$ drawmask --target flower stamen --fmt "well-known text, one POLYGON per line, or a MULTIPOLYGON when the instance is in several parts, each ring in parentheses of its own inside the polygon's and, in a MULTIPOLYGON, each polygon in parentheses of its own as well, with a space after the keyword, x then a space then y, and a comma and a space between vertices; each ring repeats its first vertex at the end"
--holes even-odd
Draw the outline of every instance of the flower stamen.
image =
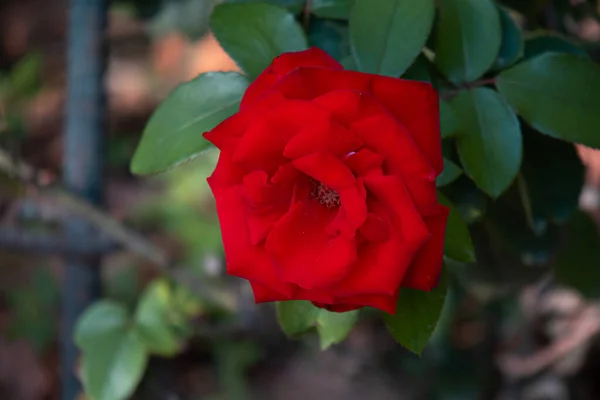
POLYGON ((311 199, 315 199, 321 204, 328 208, 331 208, 340 206, 340 197, 338 193, 334 190, 316 180, 311 180, 312 188, 309 197, 311 199))

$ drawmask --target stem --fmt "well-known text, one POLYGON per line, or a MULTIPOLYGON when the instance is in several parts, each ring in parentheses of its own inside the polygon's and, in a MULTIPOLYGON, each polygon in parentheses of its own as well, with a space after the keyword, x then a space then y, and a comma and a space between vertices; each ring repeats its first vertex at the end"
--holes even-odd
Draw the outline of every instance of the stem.
POLYGON ((303 11, 303 25, 306 32, 308 32, 310 21, 311 4, 311 0, 306 0, 305 5, 303 11))
POLYGON ((469 83, 466 83, 454 90, 451 90, 441 93, 440 96, 443 100, 449 99, 461 93, 462 91, 484 86, 494 85, 496 80, 495 76, 494 78, 489 78, 469 83))

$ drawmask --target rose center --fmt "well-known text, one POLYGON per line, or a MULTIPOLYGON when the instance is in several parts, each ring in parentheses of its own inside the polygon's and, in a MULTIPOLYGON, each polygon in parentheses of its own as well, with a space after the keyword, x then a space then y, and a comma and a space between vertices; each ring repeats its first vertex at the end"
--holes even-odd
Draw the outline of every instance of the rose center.
POLYGON ((321 204, 329 208, 336 207, 340 205, 340 198, 338 193, 334 190, 316 180, 312 180, 312 187, 309 198, 315 199, 321 204))

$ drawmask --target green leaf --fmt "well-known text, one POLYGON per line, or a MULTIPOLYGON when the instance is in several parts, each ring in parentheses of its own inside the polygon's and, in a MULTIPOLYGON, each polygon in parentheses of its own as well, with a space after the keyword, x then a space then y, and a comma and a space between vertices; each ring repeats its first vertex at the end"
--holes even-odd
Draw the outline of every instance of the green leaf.
POLYGON ((91 400, 124 400, 130 398, 142 377, 148 361, 146 350, 134 330, 124 328, 107 334, 97 341, 95 346, 84 349, 82 360, 82 379, 87 397, 91 400))
POLYGON ((402 79, 406 79, 426 82, 433 83, 431 71, 432 65, 431 63, 423 53, 420 53, 417 57, 402 76, 402 79))
POLYGON ((246 78, 235 72, 213 72, 203 74, 192 80, 179 86, 169 96, 156 110, 145 127, 142 138, 134 155, 131 165, 131 173, 143 175, 160 172, 178 165, 196 156, 211 145, 202 137, 203 133, 209 131, 237 111, 243 94, 248 85, 246 78))
POLYGON ((504 69, 515 63, 517 60, 523 56, 524 48, 524 42, 521 30, 505 8, 498 6, 502 30, 502 37, 500 50, 492 69, 499 70, 504 69))
POLYGON ((126 308, 122 305, 116 302, 109 300, 101 300, 89 307, 80 318, 75 328, 74 338, 78 347, 85 349, 94 347, 106 337, 125 328, 129 321, 129 316, 126 308))
POLYGON ((430 292, 416 290, 405 288, 401 288, 397 305, 397 311, 395 315, 383 314, 383 318, 388 330, 397 342, 415 354, 420 355, 426 345, 436 326, 444 304, 447 288, 447 279, 445 271, 443 271, 438 286, 430 292))
POLYGON ((147 361, 146 349, 131 326, 129 316, 125 307, 118 303, 108 300, 103 300, 91 306, 80 318, 75 329, 75 341, 82 350, 82 380, 88 397, 92 400, 124 400, 129 398, 142 377, 147 361))
POLYGON ((311 5, 311 12, 315 15, 321 18, 338 19, 343 19, 345 20, 349 18, 351 8, 355 0, 312 0, 311 5))
POLYGON ((342 313, 330 312, 321 308, 316 322, 317 324, 317 331, 320 337, 321 349, 324 350, 334 344, 337 344, 343 341, 348 335, 353 328, 358 318, 359 313, 358 310, 345 312, 342 313))
POLYGON ((168 282, 164 280, 156 280, 146 288, 138 304, 135 316, 135 326, 140 338, 149 351, 164 356, 171 356, 177 354, 181 347, 180 339, 177 334, 172 328, 171 323, 171 315, 176 313, 172 299, 171 289, 168 282))
POLYGON ((28 98, 34 95, 41 87, 41 72, 43 61, 42 55, 36 52, 32 52, 23 57, 16 65, 14 65, 10 73, 9 80, 11 95, 21 98, 28 98))
POLYGON ((267 68, 274 58, 286 52, 293 52, 307 49, 307 41, 302 28, 295 19, 293 14, 277 6, 263 3, 245 3, 229 4, 219 4, 214 10, 210 19, 210 25, 213 33, 222 47, 250 78, 253 81, 263 70, 267 68))
POLYGON ((522 154, 522 140, 519 122, 514 112, 498 94, 491 89, 478 88, 463 92, 453 99, 451 105, 460 122, 459 132, 456 137, 456 141, 459 154, 465 173, 471 177, 480 189, 493 197, 497 197, 509 187, 518 173, 521 164, 522 154))
POLYGON ((597 297, 600 293, 600 236, 595 222, 586 214, 578 211, 572 218, 568 225, 568 234, 567 241, 560 250, 556 259, 555 276, 558 283, 570 286, 580 291, 583 295, 591 297, 597 297))
POLYGON ((439 105, 440 111, 440 120, 441 132, 442 138, 453 136, 457 131, 459 127, 459 123, 454 112, 448 102, 440 99, 439 105))
POLYGON ((472 180, 463 174, 457 179, 449 185, 442 188, 441 189, 454 205, 459 212, 463 220, 469 224, 470 224, 478 220, 485 214, 489 198, 481 191, 476 186, 472 180))
POLYGON ((501 27, 499 13, 495 4, 490 0, 445 0, 440 2, 439 24, 437 29, 436 54, 435 63, 443 74, 451 81, 455 83, 471 82, 483 75, 493 64, 499 52, 501 44, 501 27))
POLYGON ((350 56, 352 55, 344 57, 341 61, 340 59, 340 63, 344 68, 346 70, 358 71, 358 66, 357 68, 356 63, 353 56, 350 56))
POLYGON ((457 179, 462 174, 462 170, 453 162, 444 157, 444 169, 441 174, 437 177, 436 181, 436 185, 439 187, 447 185, 451 183, 457 179))
POLYGON ((539 233, 545 229, 548 220, 559 224, 569 219, 578 206, 581 192, 584 185, 585 169, 578 155, 574 145, 531 131, 524 131, 524 157, 521 170, 522 180, 520 187, 522 196, 526 196, 526 209, 529 213, 528 218, 532 229, 539 233))
POLYGON ((311 20, 310 27, 308 34, 309 45, 320 48, 326 51, 329 55, 338 60, 345 58, 343 57, 351 56, 350 49, 347 25, 340 23, 341 22, 322 19, 311 20))
POLYGON ((435 10, 434 0, 379 0, 374 8, 372 0, 356 0, 352 9, 350 19, 350 36, 353 53, 357 64, 361 71, 371 73, 397 77, 404 73, 413 61, 418 56, 426 41, 432 26, 435 10))
POLYGON ((308 301, 285 301, 277 303, 277 319, 282 330, 290 337, 295 337, 310 330, 315 327, 321 310, 308 301))
POLYGON ((446 230, 444 246, 444 255, 456 261, 466 263, 475 262, 475 252, 469 231, 467 225, 455 207, 442 193, 438 192, 438 198, 440 203, 450 208, 446 230))
POLYGON ((597 115, 600 108, 600 66, 582 57, 568 54, 547 53, 528 60, 500 73, 495 82, 499 91, 526 121, 535 129, 545 134, 561 139, 586 145, 595 148, 600 148, 600 134, 598 134, 597 115))
POLYGON ((539 31, 526 39, 524 49, 524 58, 528 59, 544 53, 551 52, 565 53, 587 57, 587 53, 568 39, 554 32, 539 31))

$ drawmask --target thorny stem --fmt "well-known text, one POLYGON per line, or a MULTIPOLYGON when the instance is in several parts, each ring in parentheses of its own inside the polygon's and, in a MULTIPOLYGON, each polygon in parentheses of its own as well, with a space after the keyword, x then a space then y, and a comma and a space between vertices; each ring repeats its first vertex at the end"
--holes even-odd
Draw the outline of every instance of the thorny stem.
POLYGON ((493 85, 495 84, 496 78, 489 78, 469 83, 464 84, 455 90, 451 90, 441 93, 440 96, 443 100, 449 99, 461 93, 462 91, 484 86, 493 85))

